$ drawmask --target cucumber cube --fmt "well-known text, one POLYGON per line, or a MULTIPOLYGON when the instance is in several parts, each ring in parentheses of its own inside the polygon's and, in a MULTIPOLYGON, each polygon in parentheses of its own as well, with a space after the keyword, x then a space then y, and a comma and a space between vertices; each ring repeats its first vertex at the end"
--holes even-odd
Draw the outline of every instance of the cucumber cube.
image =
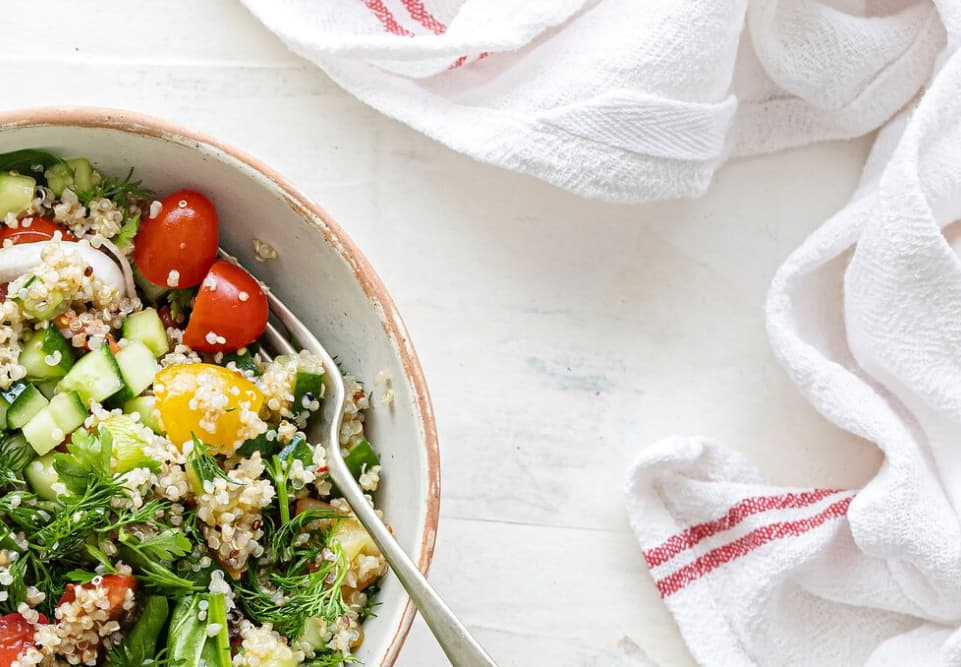
POLYGON ((8 173, 0 173, 0 218, 4 217, 9 213, 18 214, 27 210, 30 206, 34 197, 36 182, 32 177, 8 173))
POLYGON ((103 345, 81 357, 57 386, 57 392, 76 391, 86 406, 94 401, 102 402, 125 387, 116 359, 107 345, 103 345))

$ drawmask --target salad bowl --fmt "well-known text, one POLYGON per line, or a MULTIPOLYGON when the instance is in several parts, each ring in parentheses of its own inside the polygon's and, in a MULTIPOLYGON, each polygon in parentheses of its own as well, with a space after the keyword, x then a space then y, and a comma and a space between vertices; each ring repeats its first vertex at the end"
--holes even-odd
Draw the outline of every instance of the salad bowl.
MULTIPOLYGON (((335 357, 342 370, 358 378, 372 395, 366 425, 371 441, 377 443, 383 470, 376 500, 400 545, 425 574, 432 558, 439 508, 439 459, 435 426, 428 391, 414 350, 394 303, 376 273, 346 233, 319 207, 271 169, 252 158, 209 137, 152 117, 125 111, 87 108, 47 108, 0 112, 0 154, 28 147, 48 150, 64 156, 82 155, 112 174, 126 174, 130 169, 156 192, 190 189, 204 192, 220 212, 220 244, 280 297, 335 357)), ((381 587, 376 617, 364 623, 364 640, 356 655, 366 665, 392 665, 397 657, 415 614, 409 599, 399 582, 388 573, 381 587)))

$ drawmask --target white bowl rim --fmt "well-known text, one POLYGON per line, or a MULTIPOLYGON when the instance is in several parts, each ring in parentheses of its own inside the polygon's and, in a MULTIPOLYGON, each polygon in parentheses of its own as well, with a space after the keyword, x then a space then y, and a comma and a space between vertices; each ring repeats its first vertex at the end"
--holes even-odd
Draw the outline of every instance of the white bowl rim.
MULTIPOLYGON (((440 501, 440 465, 436 425, 429 393, 420 363, 406 328, 393 300, 377 273, 350 237, 327 212, 266 164, 244 152, 205 134, 147 114, 121 109, 79 106, 49 106, 0 111, 0 131, 32 127, 55 126, 108 129, 167 140, 191 148, 204 144, 233 158, 260 173, 301 209, 294 211, 324 236, 328 243, 350 267, 369 301, 377 306, 383 328, 399 354, 405 376, 413 391, 413 397, 423 435, 427 468, 427 509, 421 536, 421 547, 418 568, 427 575, 435 546, 440 501), (322 226, 311 215, 322 221, 322 226)), ((380 664, 384 667, 391 667, 397 658, 412 624, 415 610, 409 598, 405 602, 403 613, 380 664)))

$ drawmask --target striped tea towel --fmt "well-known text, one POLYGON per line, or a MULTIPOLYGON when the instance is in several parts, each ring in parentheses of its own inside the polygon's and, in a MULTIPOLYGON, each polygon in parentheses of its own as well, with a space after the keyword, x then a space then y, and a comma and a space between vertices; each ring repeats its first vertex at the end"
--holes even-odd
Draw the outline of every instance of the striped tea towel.
POLYGON ((705 191, 717 167, 728 157, 759 153, 826 139, 858 136, 879 127, 913 97, 931 74, 935 57, 944 44, 944 29, 934 4, 922 0, 580 0, 242 0, 252 13, 296 52, 319 66, 335 81, 365 103, 478 160, 532 175, 585 196, 625 202, 699 195, 705 191))
POLYGON ((775 488, 765 482, 752 464, 736 453, 704 438, 673 438, 646 449, 630 473, 627 492, 630 520, 658 586, 697 662, 711 666, 900 666, 961 665, 961 258, 961 79, 961 3, 954 2, 943 11, 949 40, 938 71, 920 102, 897 116, 879 135, 854 198, 795 251, 777 273, 769 294, 767 314, 771 345, 792 379, 825 419, 875 444, 885 456, 878 474, 861 490, 775 488))

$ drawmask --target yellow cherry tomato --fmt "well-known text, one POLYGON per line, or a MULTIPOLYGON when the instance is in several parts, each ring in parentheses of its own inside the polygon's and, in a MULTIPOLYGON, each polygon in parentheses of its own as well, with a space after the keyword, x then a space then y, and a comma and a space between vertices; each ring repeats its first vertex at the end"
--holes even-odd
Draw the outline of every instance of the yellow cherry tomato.
POLYGON ((257 386, 240 374, 213 364, 195 363, 168 367, 157 374, 154 383, 157 410, 168 438, 180 448, 194 436, 214 449, 213 453, 231 453, 246 440, 257 435, 263 429, 258 414, 264 402, 264 396, 257 386))

